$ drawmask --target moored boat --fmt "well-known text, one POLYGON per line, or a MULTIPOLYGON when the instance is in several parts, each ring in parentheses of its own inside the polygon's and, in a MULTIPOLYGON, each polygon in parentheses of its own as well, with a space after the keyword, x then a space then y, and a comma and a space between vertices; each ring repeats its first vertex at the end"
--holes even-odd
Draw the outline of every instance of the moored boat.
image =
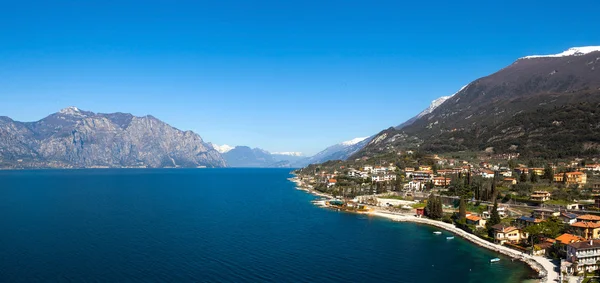
POLYGON ((490 260, 491 263, 495 262, 499 262, 501 260, 498 258, 494 258, 490 260))
POLYGON ((436 231, 432 233, 435 233, 433 234, 439 235, 443 232, 437 231, 436 231))
POLYGON ((454 239, 454 236, 449 236, 445 238, 448 240, 454 239))

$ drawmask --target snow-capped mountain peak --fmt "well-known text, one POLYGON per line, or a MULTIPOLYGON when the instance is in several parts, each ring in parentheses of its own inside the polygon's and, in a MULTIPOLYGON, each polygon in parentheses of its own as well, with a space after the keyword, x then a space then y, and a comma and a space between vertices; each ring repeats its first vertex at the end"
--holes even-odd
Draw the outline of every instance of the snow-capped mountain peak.
POLYGON ((593 52, 600 51, 600 46, 585 46, 583 47, 574 47, 567 49, 567 50, 557 54, 543 55, 536 55, 526 56, 519 59, 522 59, 542 58, 549 57, 556 57, 575 56, 579 56, 587 54, 593 52))
POLYGON ((302 156, 302 152, 274 152, 271 154, 278 155, 295 156, 302 156))
POLYGON ((216 150, 220 153, 225 153, 233 149, 235 148, 226 144, 220 146, 215 144, 212 144, 211 142, 211 144, 215 150, 216 150))
POLYGON ((354 145, 368 138, 369 137, 359 137, 351 140, 342 142, 341 145, 348 146, 354 145))
POLYGON ((74 106, 70 106, 66 108, 60 110, 59 113, 64 115, 79 116, 86 116, 81 110, 74 106))

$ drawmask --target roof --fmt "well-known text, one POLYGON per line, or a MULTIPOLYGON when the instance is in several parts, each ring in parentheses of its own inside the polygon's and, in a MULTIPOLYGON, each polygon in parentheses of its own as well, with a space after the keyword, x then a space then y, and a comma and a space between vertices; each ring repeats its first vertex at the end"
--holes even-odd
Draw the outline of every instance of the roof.
POLYGON ((329 179, 329 181, 328 179, 329 183, 335 183, 338 181, 335 179, 329 179))
POLYGON ((585 238, 578 236, 566 233, 557 237, 556 240, 562 244, 569 244, 571 243, 585 241, 585 238))
POLYGON ((563 212, 560 216, 571 219, 576 219, 577 217, 577 215, 573 213, 569 213, 563 212))
POLYGON ((531 217, 522 216, 517 219, 518 220, 522 220, 522 221, 538 223, 542 221, 541 220, 531 217))
POLYGON ((596 248, 600 247, 600 240, 595 240, 587 241, 588 240, 580 242, 572 243, 568 244, 568 245, 577 249, 583 249, 596 248))
POLYGON ((596 228, 600 228, 600 223, 588 222, 576 222, 570 225, 573 227, 584 228, 591 228, 595 229, 596 228))
POLYGON ((600 216, 599 216, 588 214, 584 215, 582 215, 577 217, 578 220, 591 221, 600 221, 600 216))
POLYGON ((483 218, 473 215, 468 215, 470 216, 466 216, 466 220, 467 219, 471 221, 479 221, 483 218))
POLYGON ((496 231, 500 231, 506 233, 516 230, 520 230, 519 229, 513 226, 505 226, 505 224, 497 224, 491 227, 496 231))

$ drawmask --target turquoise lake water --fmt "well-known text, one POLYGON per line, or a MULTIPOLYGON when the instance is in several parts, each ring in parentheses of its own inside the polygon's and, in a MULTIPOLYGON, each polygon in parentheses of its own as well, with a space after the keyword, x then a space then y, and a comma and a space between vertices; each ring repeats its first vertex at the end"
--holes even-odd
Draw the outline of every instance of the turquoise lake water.
POLYGON ((447 231, 440 236, 433 235, 434 228, 410 223, 398 223, 383 219, 336 212, 313 206, 310 202, 314 197, 294 188, 288 169, 105 169, 101 170, 64 170, 0 171, 0 282, 90 282, 408 282, 519 282, 532 276, 532 271, 523 264, 475 246, 460 238, 446 240, 447 231), (488 260, 496 256, 503 260, 491 265, 488 260))

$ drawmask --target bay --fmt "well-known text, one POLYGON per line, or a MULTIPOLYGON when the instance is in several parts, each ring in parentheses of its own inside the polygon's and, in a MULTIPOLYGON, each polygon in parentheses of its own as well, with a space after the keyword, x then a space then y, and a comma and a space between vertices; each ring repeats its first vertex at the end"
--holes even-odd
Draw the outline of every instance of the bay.
POLYGON ((314 197, 294 188, 288 169, 91 169, 87 170, 56 170, 0 171, 0 282, 32 282, 37 281, 82 282, 327 282, 520 282, 532 276, 532 271, 525 265, 476 246, 463 239, 446 240, 448 232, 435 236, 431 227, 327 210, 315 207, 310 202, 314 197), (500 263, 489 264, 489 258, 501 257, 500 263))

